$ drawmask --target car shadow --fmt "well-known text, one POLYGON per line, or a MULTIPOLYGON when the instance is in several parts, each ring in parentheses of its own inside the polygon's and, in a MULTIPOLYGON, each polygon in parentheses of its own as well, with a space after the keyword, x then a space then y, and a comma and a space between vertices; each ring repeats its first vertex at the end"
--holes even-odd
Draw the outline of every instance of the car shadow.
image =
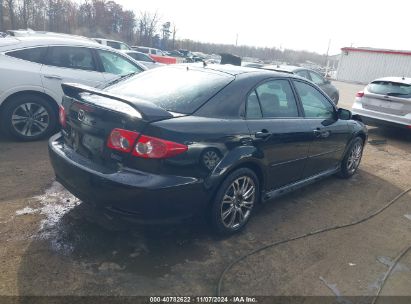
MULTIPOLYGON (((21 259, 17 275, 18 292, 22 295, 82 295, 93 294, 102 295, 193 294, 213 294, 218 275, 225 265, 240 255, 261 245, 287 237, 298 235, 309 231, 344 223, 360 218, 380 207, 401 191, 397 187, 378 177, 361 170, 352 179, 344 180, 332 177, 282 197, 258 207, 247 228, 242 233, 226 238, 217 238, 211 234, 206 221, 198 219, 174 225, 144 226, 126 223, 122 219, 97 217, 89 206, 83 203, 73 205, 71 209, 63 210, 61 206, 71 200, 63 191, 55 195, 53 199, 64 200, 60 205, 49 199, 47 203, 48 208, 54 204, 56 211, 42 220, 41 227, 47 233, 40 233, 30 239, 21 259), (47 231, 47 220, 54 222, 47 231)), ((242 293, 241 286, 237 286, 237 292, 242 293)), ((313 257, 322 257, 320 252, 313 257)))

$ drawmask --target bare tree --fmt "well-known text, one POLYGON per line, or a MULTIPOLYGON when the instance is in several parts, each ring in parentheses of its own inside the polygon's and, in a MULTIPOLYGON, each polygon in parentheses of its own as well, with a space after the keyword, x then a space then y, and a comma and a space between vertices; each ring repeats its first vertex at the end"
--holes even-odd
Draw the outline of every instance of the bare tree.
POLYGON ((15 4, 14 0, 6 0, 8 7, 10 23, 10 25, 12 29, 16 29, 16 25, 15 10, 15 4))
POLYGON ((4 31, 3 13, 3 0, 0 0, 0 31, 4 31))
POLYGON ((139 44, 147 46, 152 46, 153 40, 154 37, 157 30, 157 25, 159 21, 158 18, 157 12, 153 15, 147 12, 141 12, 138 24, 139 40, 139 44))

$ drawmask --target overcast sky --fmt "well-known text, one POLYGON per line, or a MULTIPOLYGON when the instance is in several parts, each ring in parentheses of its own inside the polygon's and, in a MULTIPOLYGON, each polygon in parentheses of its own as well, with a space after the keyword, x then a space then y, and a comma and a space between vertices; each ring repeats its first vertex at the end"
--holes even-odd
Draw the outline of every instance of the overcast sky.
POLYGON ((411 7, 411 0, 392 0, 388 1, 374 0, 280 0, 254 0, 250 1, 218 0, 195 1, 177 0, 114 0, 125 8, 133 10, 138 17, 140 11, 158 12, 162 22, 169 21, 176 24, 178 39, 187 38, 200 41, 231 44, 235 44, 237 32, 239 45, 247 45, 288 48, 326 53, 329 40, 331 39, 330 55, 340 53, 340 48, 346 46, 365 46, 381 48, 411 50, 411 42, 409 38, 411 7))

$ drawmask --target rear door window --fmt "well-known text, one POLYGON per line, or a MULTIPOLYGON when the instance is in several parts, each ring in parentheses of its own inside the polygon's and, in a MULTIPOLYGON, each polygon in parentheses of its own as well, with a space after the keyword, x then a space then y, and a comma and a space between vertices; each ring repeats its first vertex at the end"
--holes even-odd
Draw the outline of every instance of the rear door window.
POLYGON ((374 81, 367 86, 367 90, 371 93, 383 95, 398 96, 398 97, 411 98, 411 85, 406 84, 402 83, 387 81, 374 81))
POLYGON ((249 119, 260 119, 262 118, 262 114, 260 104, 258 99, 257 94, 255 90, 253 90, 249 96, 247 100, 246 113, 246 118, 249 119))
POLYGON ((117 75, 123 75, 136 72, 140 72, 143 70, 139 66, 133 63, 126 58, 118 54, 111 52, 103 50, 96 50, 100 58, 101 62, 103 66, 104 72, 117 75))
POLYGON ((15 51, 7 52, 6 55, 16 58, 33 62, 38 63, 43 63, 47 51, 47 47, 36 47, 34 48, 29 48, 15 51))
POLYGON ((53 66, 67 68, 84 70, 93 71, 97 70, 95 62, 91 50, 87 48, 79 47, 57 46, 53 46, 55 47, 50 47, 50 51, 47 60, 47 64, 53 66))
POLYGON ((282 79, 265 82, 256 88, 257 95, 261 106, 262 114, 264 118, 274 118, 279 117, 290 118, 299 116, 296 101, 290 84, 288 80, 282 79))

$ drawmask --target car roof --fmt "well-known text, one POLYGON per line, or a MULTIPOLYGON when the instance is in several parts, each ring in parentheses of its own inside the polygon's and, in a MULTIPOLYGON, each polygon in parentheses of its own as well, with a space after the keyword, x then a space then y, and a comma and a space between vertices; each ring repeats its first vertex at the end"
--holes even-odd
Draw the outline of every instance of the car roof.
POLYGON ((6 50, 16 48, 20 48, 33 47, 54 45, 73 46, 79 46, 90 47, 108 50, 114 50, 110 47, 102 45, 95 41, 87 38, 79 38, 76 36, 64 35, 66 36, 48 36, 30 35, 32 36, 12 37, 7 37, 0 40, 0 50, 6 50))
POLYGON ((125 42, 111 39, 101 38, 90 38, 94 40, 108 41, 120 43, 126 44, 125 42))
POLYGON ((372 82, 381 81, 393 82, 407 84, 407 85, 411 85, 411 78, 401 77, 382 77, 384 78, 379 78, 372 81, 372 82))
MULTIPOLYGON (((259 76, 264 77, 262 76, 271 77, 290 77, 291 75, 289 74, 277 71, 267 70, 256 68, 237 66, 229 64, 208 64, 205 66, 201 63, 191 63, 187 64, 178 64, 179 66, 183 66, 192 67, 198 69, 203 68, 203 69, 215 71, 228 74, 234 76, 240 75, 247 76, 259 76)), ((295 78, 302 78, 296 75, 291 76, 295 78)))
POLYGON ((293 73, 299 70, 302 70, 303 68, 297 66, 289 65, 268 65, 261 68, 275 71, 281 71, 289 73, 293 73))
POLYGON ((144 53, 134 50, 122 50, 123 52, 128 53, 132 53, 143 54, 141 55, 149 56, 145 53, 144 53))

